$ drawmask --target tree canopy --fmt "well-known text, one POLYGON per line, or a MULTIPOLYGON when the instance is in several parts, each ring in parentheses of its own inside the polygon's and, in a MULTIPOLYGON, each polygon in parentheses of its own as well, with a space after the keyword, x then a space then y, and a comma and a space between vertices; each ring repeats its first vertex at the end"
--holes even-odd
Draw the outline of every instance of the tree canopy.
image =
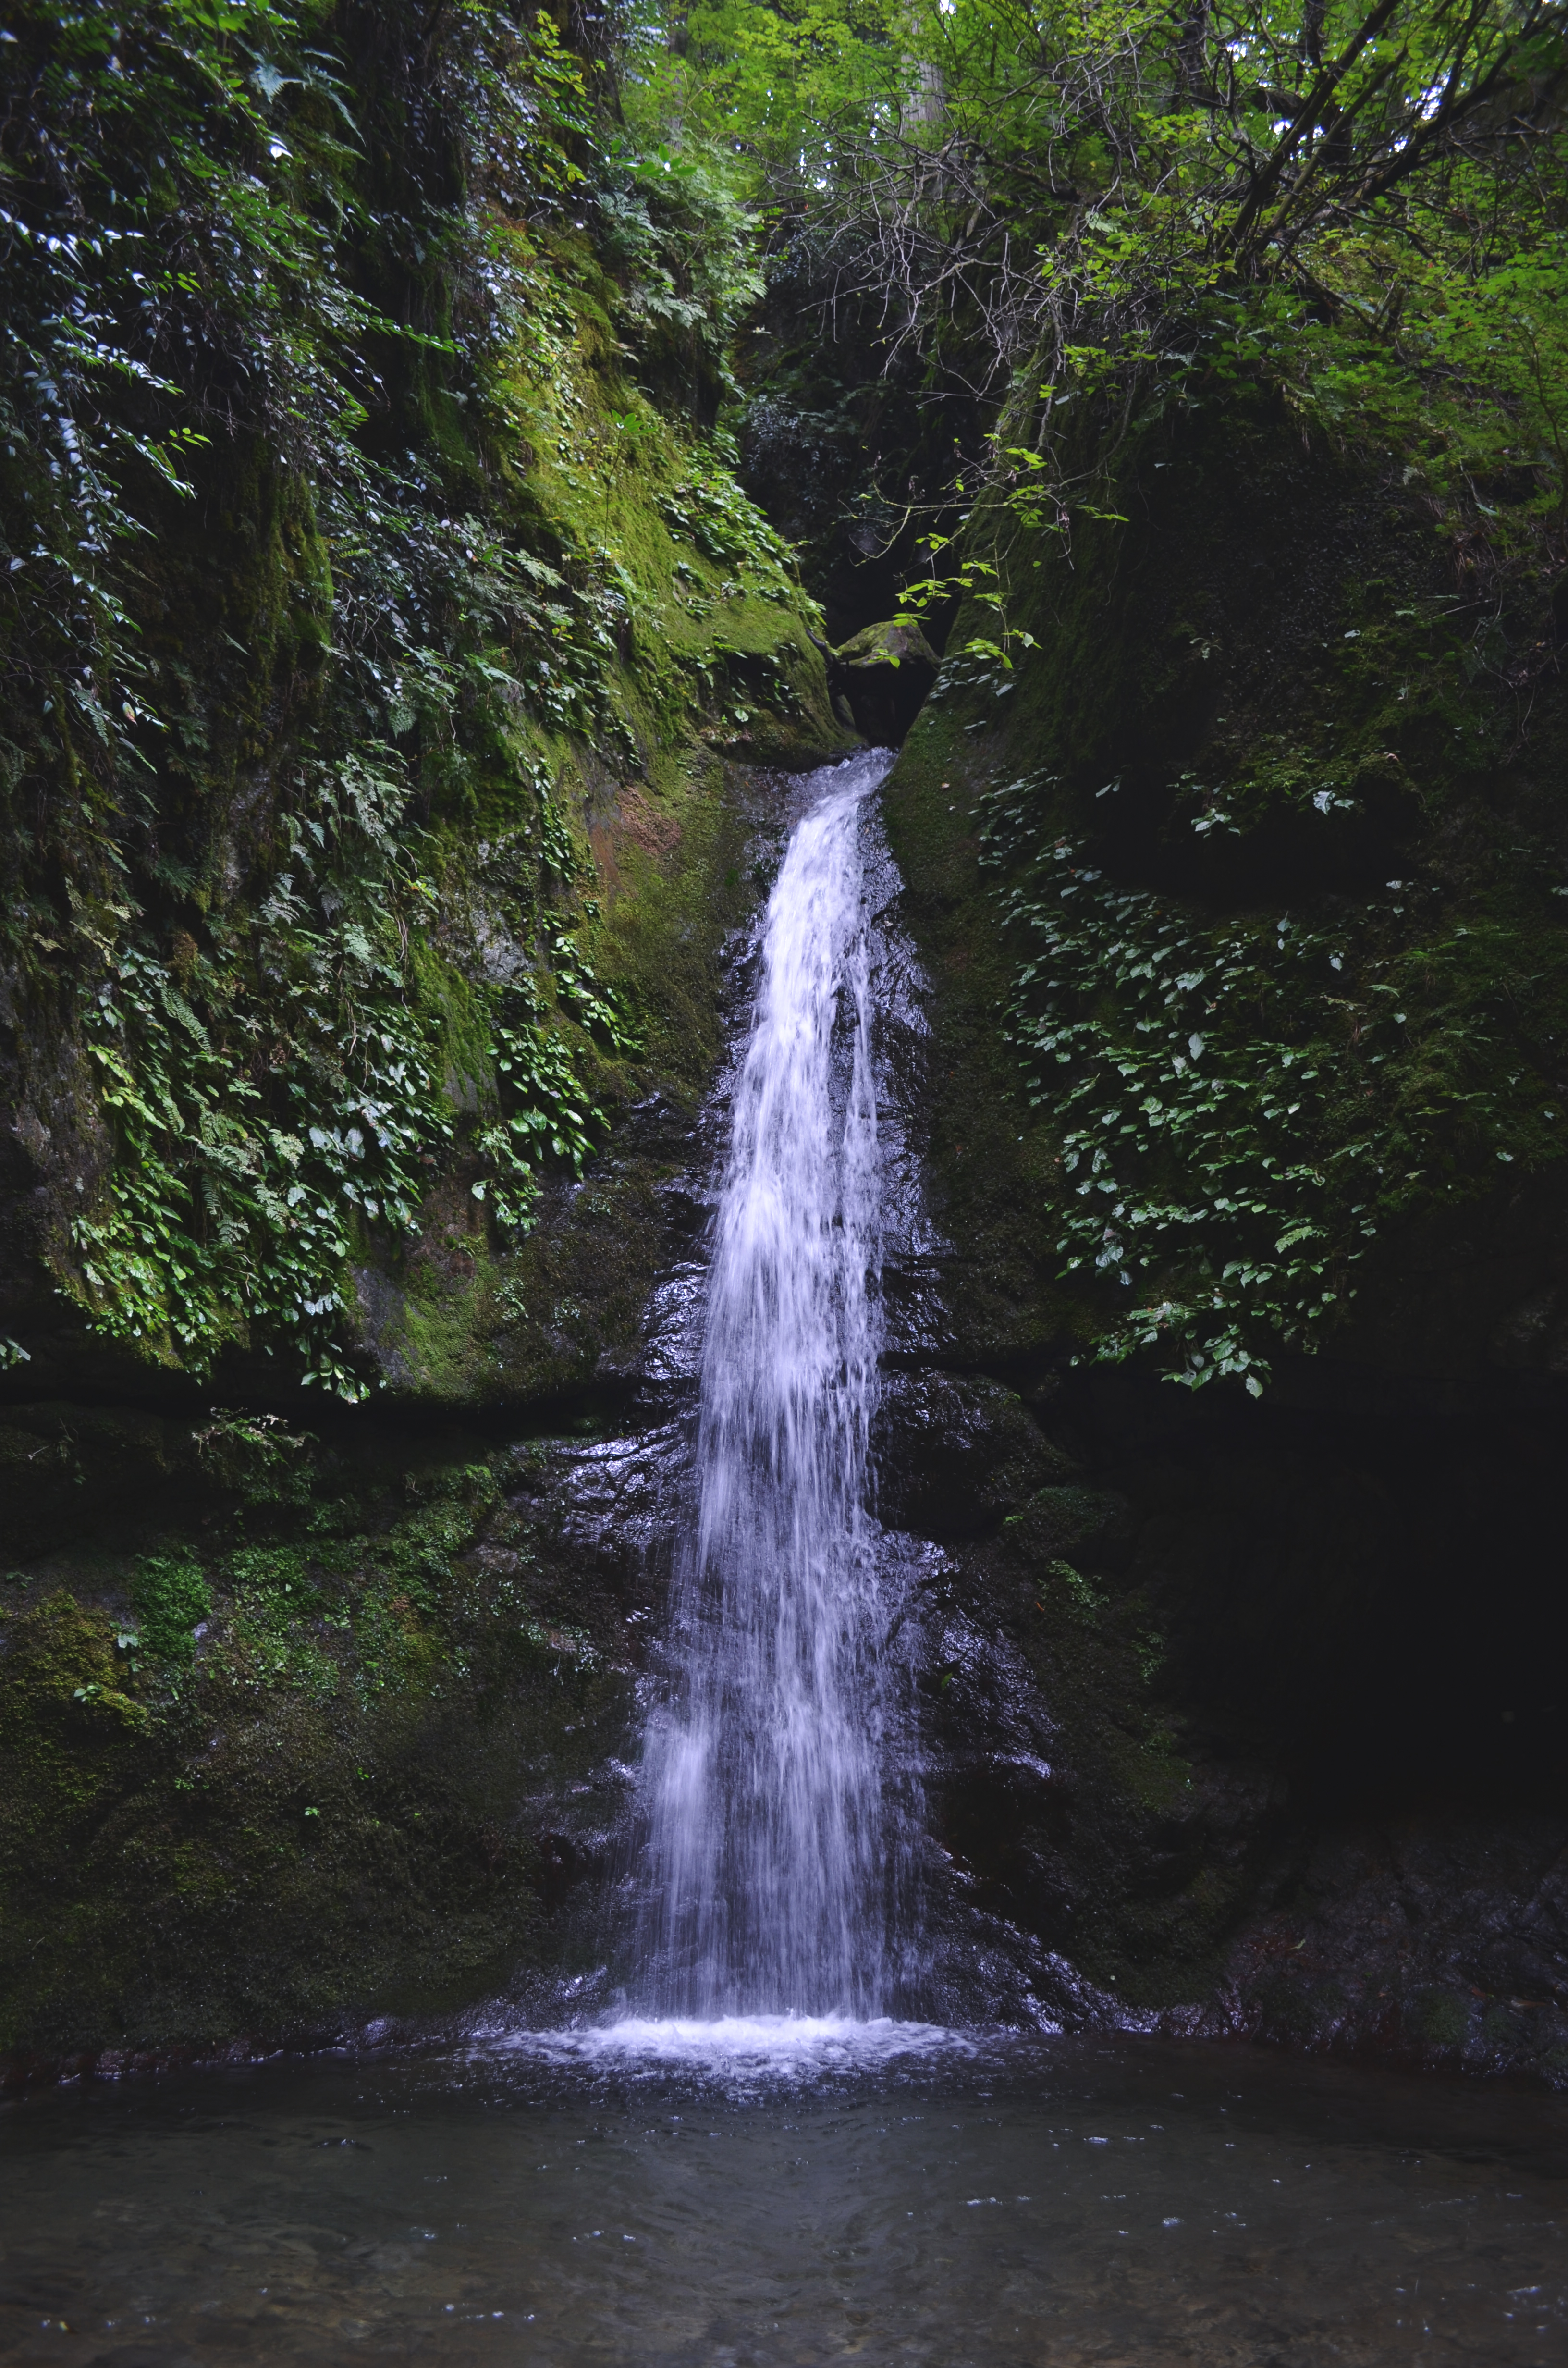
POLYGON ((884 370, 915 366, 925 388, 959 404, 974 395, 1016 429, 1019 388, 1045 407, 999 459, 1037 523, 1087 495, 1060 447, 1051 413, 1074 390, 1102 391, 1124 409, 1197 373, 1259 371, 1333 429, 1414 438, 1442 492, 1506 468, 1531 472, 1530 498, 1511 514, 1514 535, 1563 518, 1568 450, 1568 188, 1563 141, 1564 14, 1559 0, 1318 0, 1155 6, 1149 0, 822 0, 765 7, 722 0, 687 8, 640 0, 624 69, 627 118, 649 148, 707 145, 766 218, 775 252, 803 237, 818 250, 823 304, 876 316, 884 370))

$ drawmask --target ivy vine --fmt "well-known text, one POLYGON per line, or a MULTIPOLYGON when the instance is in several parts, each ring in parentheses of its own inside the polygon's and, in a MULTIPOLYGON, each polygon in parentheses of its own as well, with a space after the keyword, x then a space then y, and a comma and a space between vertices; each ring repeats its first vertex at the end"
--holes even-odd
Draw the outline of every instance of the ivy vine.
POLYGON ((1448 918, 1436 885, 1396 878, 1375 898, 1336 901, 1333 911, 1258 910, 1210 919, 1182 900, 1118 880, 1095 862, 1085 836, 1049 828, 1056 779, 1036 772, 995 787, 980 801, 982 862, 997 872, 1000 915, 1020 953, 1007 1023, 1034 1106, 1051 1123, 1060 1163, 1062 1271, 1108 1283, 1095 1353, 1114 1361, 1148 1349, 1169 1377, 1192 1387, 1230 1373, 1258 1394, 1278 1348, 1311 1349, 1357 1294, 1358 1268, 1395 1218, 1483 1191, 1502 1167, 1559 1156, 1565 1126, 1542 1021, 1568 993, 1568 954, 1543 970, 1540 940, 1525 941, 1517 921, 1448 918), (1414 915, 1415 940, 1393 941, 1389 925, 1414 915))

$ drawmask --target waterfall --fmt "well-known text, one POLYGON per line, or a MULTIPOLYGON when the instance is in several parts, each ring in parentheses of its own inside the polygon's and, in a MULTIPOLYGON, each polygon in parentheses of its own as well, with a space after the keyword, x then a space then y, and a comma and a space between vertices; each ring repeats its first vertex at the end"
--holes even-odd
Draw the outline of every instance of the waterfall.
POLYGON ((809 779, 815 800, 795 828, 765 912, 752 1027, 734 1083, 730 1138, 716 1221, 699 1392, 694 1517, 675 1573, 673 1696, 649 1725, 645 1775, 651 1829, 642 1957, 656 2009, 669 2016, 878 2013, 890 1980, 889 1927, 901 1856, 887 1745, 898 1713, 867 1496, 869 1429, 876 1400, 879 1343, 880 1190, 869 925, 863 908, 862 805, 893 759, 874 750, 809 779))

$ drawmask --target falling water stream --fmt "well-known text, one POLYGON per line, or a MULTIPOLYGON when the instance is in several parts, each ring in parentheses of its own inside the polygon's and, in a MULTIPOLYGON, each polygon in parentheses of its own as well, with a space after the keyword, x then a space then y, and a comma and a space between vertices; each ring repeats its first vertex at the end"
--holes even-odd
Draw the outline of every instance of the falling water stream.
POLYGON ((880 1177, 868 928, 862 895, 861 809, 892 759, 877 750, 835 769, 793 833, 767 906, 752 1027, 734 1085, 729 1149, 717 1216, 700 1385, 694 1526, 677 1561, 674 1607, 679 1687, 650 1726, 650 1899, 642 1954, 651 2004, 674 2016, 878 2014, 885 2001, 890 1917, 899 1910, 897 1812, 884 1782, 884 1739, 896 1716, 897 1665, 877 1647, 887 1622, 864 1503, 879 1350, 880 1177))
POLYGON ((1568 2121, 1562 2100, 1502 2096, 1218 2047, 922 2024, 918 1781, 912 1761, 903 1570, 869 1511, 889 1158, 877 1053, 877 960, 866 855, 885 751, 809 777, 756 946, 756 999, 728 1087, 684 1536, 676 1560, 667 1661, 651 1703, 642 1778, 642 1873, 623 2008, 528 2028, 505 2009, 424 2045, 38 2091, 0 2109, 0 2360, 101 2368, 433 2361, 447 2368, 1515 2368, 1561 2360, 1568 2327, 1568 2121))

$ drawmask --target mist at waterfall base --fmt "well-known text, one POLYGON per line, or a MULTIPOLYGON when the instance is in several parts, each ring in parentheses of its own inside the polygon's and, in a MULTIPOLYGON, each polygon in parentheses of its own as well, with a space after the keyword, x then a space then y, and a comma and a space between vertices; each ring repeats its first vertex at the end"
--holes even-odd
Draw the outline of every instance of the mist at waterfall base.
POLYGON ((902 963, 874 795, 892 756, 874 750, 789 787, 794 823, 750 958, 755 988, 717 1100, 710 1254, 691 1282, 689 1341, 659 1350, 692 1407, 666 1430, 676 1542, 666 1640, 652 1671, 613 2000, 605 1984, 543 2029, 501 2010, 470 2021, 460 2041, 33 2092, 0 2109, 0 2361, 50 2359, 74 2368, 187 2368, 222 2356, 322 2368, 356 2357, 550 2368, 1086 2367, 1092 2361, 1232 2368, 1554 2362, 1568 2327, 1568 2111, 1562 2102, 1168 2041, 954 2026, 954 1983, 936 1977, 914 1683, 919 1558, 876 1522, 869 1463, 895 1173, 912 1173, 881 1048, 902 963))

